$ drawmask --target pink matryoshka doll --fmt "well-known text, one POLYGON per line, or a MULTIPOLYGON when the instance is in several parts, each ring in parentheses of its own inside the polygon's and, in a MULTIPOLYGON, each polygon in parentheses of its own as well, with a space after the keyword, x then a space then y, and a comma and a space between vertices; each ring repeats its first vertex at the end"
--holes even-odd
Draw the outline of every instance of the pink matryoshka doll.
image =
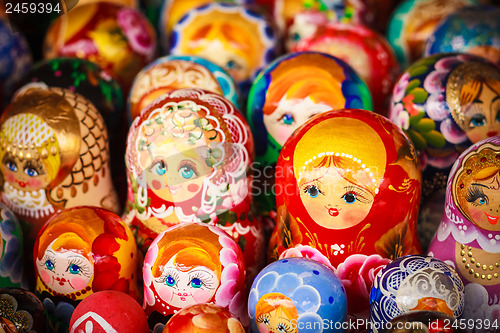
POLYGON ((498 223, 500 216, 500 137, 496 136, 481 141, 473 145, 463 152, 453 166, 448 179, 444 214, 436 234, 430 244, 428 254, 440 259, 453 266, 464 282, 466 296, 464 313, 462 317, 500 322, 500 223, 498 223))
MULTIPOLYGON (((296 130, 283 147, 278 160, 276 170, 277 225, 271 237, 269 252, 270 259, 275 260, 289 256, 301 256, 313 258, 337 268, 340 278, 349 280, 358 275, 361 264, 381 266, 387 263, 386 258, 392 259, 408 254, 417 254, 421 251, 416 235, 416 222, 420 195, 421 175, 413 146, 400 129, 384 117, 369 111, 357 109, 343 109, 322 113, 312 118, 296 130)), ((368 309, 368 295, 370 286, 363 283, 359 291, 346 288, 349 301, 349 313, 368 309)))
POLYGON ((31 252, 33 244, 41 227, 55 213, 66 208, 82 205, 100 206, 115 212, 119 211, 118 198, 111 179, 107 130, 102 116, 90 101, 84 97, 67 89, 51 87, 43 89, 30 89, 21 94, 7 107, 0 120, 0 170, 3 181, 1 192, 1 201, 11 209, 23 223, 26 247, 31 252))
POLYGON ((244 326, 248 326, 248 319, 246 311, 245 272, 245 266, 242 253, 235 241, 220 228, 198 223, 185 223, 167 229, 156 238, 151 245, 145 257, 143 269, 144 287, 144 306, 151 329, 158 323, 166 323, 165 319, 182 309, 195 304, 204 303, 214 304, 220 306, 234 314, 244 326))
POLYGON ((36 294, 43 302, 48 312, 52 327, 68 327, 70 318, 75 306, 88 295, 101 290, 114 290, 126 293, 138 300, 140 298, 137 286, 137 249, 134 237, 131 231, 117 215, 105 209, 89 206, 80 206, 61 211, 50 219, 41 230, 34 246, 33 254, 36 273, 36 294), (65 306, 56 306, 64 301, 65 306))
POLYGON ((254 153, 253 139, 246 121, 231 103, 221 95, 198 89, 179 89, 164 95, 153 102, 134 121, 129 132, 126 156, 129 186, 127 207, 124 220, 135 230, 139 248, 144 252, 155 237, 169 227, 179 223, 192 222, 205 222, 222 228, 235 238, 245 254, 245 260, 250 273, 249 282, 265 263, 265 245, 261 223, 254 213, 251 194, 252 178, 250 171, 254 153))

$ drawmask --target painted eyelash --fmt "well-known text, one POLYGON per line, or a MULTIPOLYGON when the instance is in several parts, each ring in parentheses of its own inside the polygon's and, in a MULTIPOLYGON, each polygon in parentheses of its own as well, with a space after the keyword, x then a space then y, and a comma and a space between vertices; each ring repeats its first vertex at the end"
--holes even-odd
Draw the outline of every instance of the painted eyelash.
POLYGON ((211 282, 209 277, 208 277, 206 273, 198 272, 197 272, 193 274, 195 275, 190 276, 189 280, 189 284, 193 279, 198 278, 202 283, 202 288, 206 288, 211 289, 214 287, 213 282, 211 282))
POLYGON ((490 203, 489 202, 489 199, 487 195, 485 195, 482 189, 478 186, 470 186, 467 192, 466 199, 466 200, 471 203, 477 205, 475 202, 476 200, 480 198, 484 198, 486 200, 486 204, 490 203))
POLYGON ((164 160, 163 158, 159 157, 158 157, 154 159, 149 168, 150 171, 152 171, 155 166, 158 162, 162 162, 167 170, 168 170, 168 168, 167 164, 164 160))
POLYGON ((172 287, 178 287, 179 275, 179 274, 176 269, 167 268, 160 277, 156 279, 156 282, 159 283, 165 284, 168 276, 172 276, 174 278, 175 282, 174 286, 172 287))
POLYGON ((187 160, 183 160, 179 166, 178 168, 178 172, 184 167, 190 167, 194 172, 197 177, 199 174, 196 165, 191 161, 187 160))
POLYGON ((46 264, 48 260, 49 262, 49 260, 53 263, 54 267, 56 266, 56 262, 55 257, 49 255, 45 255, 42 259, 41 261, 44 267, 46 264))
POLYGON ((36 160, 27 160, 24 165, 24 168, 31 168, 37 171, 38 174, 40 175, 44 173, 44 170, 42 165, 40 161, 36 160))
POLYGON ((322 191, 320 187, 321 182, 317 181, 319 180, 314 180, 310 182, 308 182, 306 183, 301 186, 301 190, 303 193, 307 193, 307 191, 310 187, 314 186, 318 189, 319 193, 325 195, 325 192, 322 191))
POLYGON ((373 200, 368 197, 368 192, 365 190, 359 187, 353 185, 349 185, 344 188, 346 193, 342 195, 342 199, 346 194, 350 193, 356 195, 356 199, 362 203, 369 203, 373 201, 373 200))
POLYGON ((268 314, 264 314, 260 316, 257 319, 257 323, 261 323, 265 321, 263 320, 267 318, 268 319, 269 319, 269 315, 268 314))
POLYGON ((77 265, 80 269, 79 275, 80 274, 88 277, 92 275, 91 272, 90 268, 89 268, 87 263, 80 259, 72 259, 69 263, 67 268, 66 271, 68 271, 72 264, 77 265))
POLYGON ((293 332, 293 331, 289 325, 285 323, 278 323, 277 327, 278 326, 281 325, 279 324, 283 325, 285 332, 293 332))

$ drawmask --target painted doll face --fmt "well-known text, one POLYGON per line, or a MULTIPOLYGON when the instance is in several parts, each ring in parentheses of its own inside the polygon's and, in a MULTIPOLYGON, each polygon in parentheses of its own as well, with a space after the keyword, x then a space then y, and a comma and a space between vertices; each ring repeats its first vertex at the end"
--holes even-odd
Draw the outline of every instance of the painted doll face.
POLYGON ((289 318, 278 308, 267 313, 260 315, 257 319, 258 328, 260 333, 292 333, 297 331, 292 320, 295 318, 289 318))
POLYGON ((305 99, 286 99, 286 96, 280 100, 276 109, 272 114, 264 115, 264 123, 269 134, 275 139, 277 143, 283 146, 286 141, 297 128, 303 124, 309 119, 317 114, 331 110, 331 106, 319 103, 316 103, 308 97, 305 99))
POLYGON ((45 188, 49 185, 52 180, 48 173, 45 165, 41 159, 19 159, 18 156, 7 153, 3 157, 0 169, 7 181, 16 189, 29 192, 45 188))
POLYGON ((231 50, 220 41, 217 40, 206 42, 206 46, 199 50, 196 55, 207 59, 224 68, 231 77, 237 82, 243 81, 249 78, 251 73, 250 65, 245 58, 238 54, 239 52, 231 50))
POLYGON ((152 161, 151 166, 145 170, 146 174, 148 185, 156 195, 165 200, 171 202, 180 202, 191 199, 202 190, 203 183, 207 175, 213 172, 213 168, 208 166, 206 161, 203 146, 198 148, 176 154, 167 157, 163 157, 165 151, 152 151, 151 155, 152 161))
POLYGON ((301 180, 299 184, 300 190, 300 197, 305 207, 313 220, 321 226, 332 229, 343 229, 356 225, 365 219, 369 212, 374 202, 374 197, 372 193, 365 188, 362 184, 371 181, 370 177, 366 171, 358 171, 356 178, 362 181, 357 184, 350 180, 346 179, 336 167, 331 166, 327 168, 318 168, 306 174, 301 180))
POLYGON ((471 142, 475 143, 492 136, 500 134, 500 94, 494 91, 487 85, 483 84, 481 92, 475 101, 464 106, 464 112, 466 128, 466 133, 471 142))
POLYGON ((479 227, 485 230, 496 231, 500 231, 500 223, 497 222, 500 218, 500 174, 496 173, 493 177, 483 180, 475 180, 469 185, 466 196, 466 204, 469 215, 474 223, 479 227))
POLYGON ((69 250, 62 252, 56 251, 51 248, 56 240, 54 240, 48 247, 41 260, 37 259, 36 262, 39 274, 41 278, 47 286, 56 292, 63 294, 69 294, 83 289, 88 285, 92 278, 94 273, 94 268, 93 263, 89 261, 86 257, 74 251, 69 250))
POLYGON ((160 297, 168 304, 175 307, 180 308, 195 304, 208 302, 214 295, 220 283, 216 273, 210 269, 204 266, 197 266, 187 271, 182 271, 178 269, 174 263, 175 256, 163 267, 162 276, 153 280, 153 284, 160 297))

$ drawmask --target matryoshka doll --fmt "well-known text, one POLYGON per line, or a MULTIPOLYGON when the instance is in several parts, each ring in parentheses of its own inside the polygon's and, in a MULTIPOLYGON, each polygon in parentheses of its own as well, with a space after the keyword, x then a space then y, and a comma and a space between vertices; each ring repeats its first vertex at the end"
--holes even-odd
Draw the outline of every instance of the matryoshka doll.
POLYGON ((127 104, 129 121, 131 122, 139 115, 141 110, 148 106, 152 101, 163 94, 177 89, 186 88, 198 88, 221 94, 237 107, 239 106, 239 96, 234 81, 222 68, 208 60, 195 56, 175 56, 171 55, 163 57, 157 59, 139 72, 135 78, 130 91, 127 104))
POLYGON ((265 267, 254 280, 248 299, 248 311, 250 322, 251 332, 256 333, 284 332, 289 333, 309 332, 318 333, 344 332, 346 320, 347 308, 346 292, 339 278, 331 268, 314 260, 306 258, 289 258, 274 262, 265 267))
POLYGON ((377 333, 381 331, 384 326, 388 326, 388 322, 399 315, 416 311, 434 311, 443 313, 453 318, 460 318, 463 312, 465 299, 464 286, 456 271, 444 262, 431 256, 409 255, 395 259, 376 274, 370 294, 370 319, 373 332, 377 333))
POLYGON ((403 73, 394 87, 389 117, 397 125, 402 128, 414 145, 419 154, 423 176, 423 193, 419 227, 422 245, 426 249, 440 221, 444 206, 444 192, 447 177, 452 165, 460 154, 470 145, 486 138, 500 134, 500 117, 498 113, 500 90, 500 69, 482 58, 464 54, 439 54, 424 58, 416 62, 403 73))
POLYGON ((174 333, 178 332, 189 333, 244 333, 245 330, 240 321, 232 313, 220 306, 213 304, 201 303, 199 304, 195 304, 184 308, 171 317, 162 331, 162 333, 174 333))
POLYGON ((302 39, 293 49, 294 52, 307 51, 313 51, 326 53, 339 58, 351 66, 367 85, 369 88, 374 101, 374 111, 382 115, 386 116, 388 111, 388 104, 391 93, 399 71, 399 65, 393 50, 384 37, 375 31, 361 24, 331 23, 326 26, 319 29, 315 34, 310 37, 302 39))
POLYGON ((500 7, 496 6, 471 6, 459 9, 442 20, 427 40, 424 53, 426 56, 439 53, 455 52, 472 54, 483 57, 500 66, 500 7))
MULTIPOLYGON (((376 268, 387 263, 385 258, 394 259, 403 255, 420 253, 420 247, 416 235, 416 223, 420 194, 421 176, 413 146, 399 128, 382 116, 369 111, 356 109, 331 110, 316 116, 297 129, 284 145, 276 167, 276 178, 277 224, 270 241, 269 256, 272 260, 289 256, 305 256, 329 263, 336 269, 343 265, 342 270, 347 272, 345 279, 350 280, 359 274, 363 264, 376 268)), ((361 312, 368 308, 368 286, 362 283, 360 289, 347 290, 350 308, 349 313, 361 312)))
POLYGON ((3 287, 0 290, 0 327, 2 332, 13 333, 21 333, 25 332, 32 333, 43 333, 47 332, 47 321, 45 311, 41 301, 31 292, 23 288, 3 287))
POLYGON ((399 4, 393 13, 387 29, 387 39, 393 48, 402 67, 404 69, 423 56, 426 40, 433 32, 441 20, 448 15, 461 8, 470 5, 477 4, 478 0, 405 0, 399 4))
POLYGON ((3 204, 0 203, 0 286, 5 287, 20 287, 27 288, 25 275, 23 269, 24 265, 23 260, 23 236, 21 226, 17 218, 10 209, 3 204))
POLYGON ((13 101, 4 112, 0 121, 0 170, 3 177, 3 185, 0 200, 13 211, 22 222, 25 239, 25 247, 31 251, 33 243, 42 225, 55 213, 66 208, 82 205, 94 205, 118 212, 119 206, 116 192, 111 181, 107 131, 102 117, 89 100, 78 94, 62 88, 48 87, 44 89, 30 89, 13 101))
POLYGON ((53 216, 42 228, 35 244, 33 254, 36 273, 36 294, 43 302, 48 314, 52 332, 67 332, 70 322, 71 315, 76 305, 87 296, 95 292, 103 290, 114 290, 126 293, 139 300, 139 295, 137 283, 137 249, 134 237, 131 231, 117 215, 105 209, 89 206, 81 206, 64 210, 53 216))
POLYGON ((245 327, 249 324, 246 312, 245 265, 242 253, 238 245, 228 234, 218 227, 195 223, 185 223, 170 228, 159 234, 150 247, 145 257, 143 269, 144 287, 144 308, 148 317, 149 325, 152 330, 156 323, 165 323, 167 318, 186 307, 196 304, 203 303, 215 304, 222 307, 235 315, 245 327))
POLYGON ((156 35, 154 29, 144 16, 136 9, 120 4, 100 1, 78 6, 56 20, 50 26, 45 37, 43 55, 46 60, 57 57, 72 57, 83 58, 95 62, 103 69, 107 71, 121 84, 123 91, 127 92, 135 76, 141 69, 155 58, 157 54, 156 35))
POLYGON ((500 226, 498 222, 500 215, 498 204, 500 200, 500 137, 496 136, 476 143, 463 152, 454 164, 448 179, 446 194, 445 211, 438 229, 430 245, 428 254, 440 259, 454 266, 464 283, 466 296, 463 318, 469 318, 494 321, 500 321, 500 226))
POLYGON ((243 5, 214 2, 205 6, 194 9, 183 17, 179 22, 174 25, 171 39, 170 54, 177 55, 195 55, 211 61, 223 68, 237 83, 243 96, 247 94, 251 83, 258 71, 268 64, 276 57, 278 41, 272 25, 265 16, 243 5))
POLYGON ((129 185, 128 202, 124 219, 135 231, 139 247, 144 252, 155 237, 169 227, 179 223, 200 221, 223 228, 236 239, 244 253, 250 282, 265 263, 265 244, 261 222, 254 212, 251 193, 252 177, 250 170, 254 152, 252 135, 244 118, 227 99, 218 94, 198 89, 179 89, 166 94, 154 101, 134 121, 129 132, 126 159, 129 185))
POLYGON ((263 194, 258 196, 259 209, 264 212, 269 212, 275 210, 274 196, 270 195, 274 184, 274 171, 270 171, 275 165, 282 147, 293 132, 306 121, 317 114, 333 109, 350 108, 372 109, 372 99, 367 86, 350 66, 338 58, 320 52, 301 52, 285 55, 275 60, 260 73, 253 83, 249 95, 247 107, 247 116, 256 144, 256 158, 260 172, 255 172, 262 175, 257 186, 261 186, 263 194))

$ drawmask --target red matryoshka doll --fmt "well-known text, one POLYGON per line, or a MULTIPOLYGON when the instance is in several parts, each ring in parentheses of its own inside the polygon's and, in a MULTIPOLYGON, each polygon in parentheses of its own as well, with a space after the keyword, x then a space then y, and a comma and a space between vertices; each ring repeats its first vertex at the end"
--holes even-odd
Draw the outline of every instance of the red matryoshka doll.
POLYGON ((385 116, 387 115, 389 98, 392 92, 393 86, 399 73, 399 65, 393 50, 384 37, 375 31, 361 24, 331 23, 321 28, 313 35, 307 38, 302 39, 293 49, 294 52, 306 51, 313 51, 326 53, 341 59, 351 66, 369 87, 374 103, 374 111, 385 116))
POLYGON ((75 306, 83 299, 92 293, 103 290, 114 290, 126 293, 137 299, 139 298, 137 283, 137 249, 134 237, 131 231, 117 215, 105 209, 89 206, 80 206, 61 211, 49 220, 41 230, 35 244, 33 254, 36 273, 36 294, 43 302, 49 316, 52 331, 68 330, 71 316, 75 306))
POLYGON ((155 58, 157 53, 156 36, 154 28, 138 10, 121 4, 100 1, 78 6, 56 20, 50 26, 45 37, 43 55, 46 60, 57 57, 74 57, 86 59, 95 62, 103 69, 107 71, 121 84, 123 91, 127 92, 135 76, 141 69, 155 58))
POLYGON ((162 332, 163 333, 175 333, 179 332, 188 333, 244 333, 245 331, 239 320, 231 313, 222 307, 212 304, 202 303, 204 304, 195 304, 182 309, 169 319, 162 332))
POLYGON ((265 263, 265 244, 261 223, 254 213, 251 194, 252 178, 250 168, 254 154, 253 139, 247 122, 228 100, 218 94, 196 89, 179 89, 164 95, 149 105, 133 123, 129 132, 126 157, 129 185, 128 202, 124 219, 135 230, 139 248, 144 252, 155 237, 169 227, 179 223, 199 221, 219 226, 235 238, 243 250, 247 267, 251 272, 249 282, 265 263))
MULTIPOLYGON (((416 237, 416 222, 420 195, 421 175, 413 146, 399 128, 385 118, 373 112, 357 109, 343 109, 323 113, 312 118, 296 130, 283 147, 277 163, 276 172, 277 224, 271 237, 269 255, 272 260, 289 256, 303 256, 330 263, 334 267, 357 275, 363 260, 369 266, 375 261, 382 265, 388 262, 382 258, 392 259, 408 254, 420 253, 420 246, 416 237)), ((356 307, 356 311, 369 308, 368 287, 363 283, 360 290, 351 291, 347 288, 348 303, 364 303, 356 307)), ((351 305, 348 313, 355 311, 351 305)))
POLYGON ((252 81, 260 69, 270 63, 276 55, 276 49, 279 44, 272 25, 265 16, 247 6, 220 2, 216 2, 193 9, 174 25, 171 38, 170 55, 195 55, 211 61, 223 68, 235 81, 238 85, 242 95, 246 95, 252 81))
POLYGON ((500 225, 498 221, 500 217, 499 207, 500 197, 500 137, 496 136, 476 143, 463 152, 453 166, 448 179, 444 214, 436 234, 430 244, 428 254, 440 259, 453 266, 464 282, 466 298, 463 318, 494 322, 500 322, 500 225))
POLYGON ((166 318, 191 305, 202 303, 208 303, 220 306, 234 314, 244 325, 249 325, 246 310, 245 274, 245 266, 242 253, 235 241, 220 228, 198 223, 185 223, 167 229, 156 238, 151 245, 145 257, 143 269, 144 287, 144 308, 146 312, 151 330, 156 323, 166 323, 166 318))
POLYGON ((111 181, 107 131, 102 117, 91 102, 82 96, 69 90, 55 87, 48 87, 44 89, 32 89, 19 96, 5 110, 0 121, 0 171, 3 178, 3 186, 1 190, 1 199, 23 222, 25 241, 29 253, 40 229, 51 216, 62 209, 82 205, 99 206, 117 212, 119 211, 118 197, 111 181))

